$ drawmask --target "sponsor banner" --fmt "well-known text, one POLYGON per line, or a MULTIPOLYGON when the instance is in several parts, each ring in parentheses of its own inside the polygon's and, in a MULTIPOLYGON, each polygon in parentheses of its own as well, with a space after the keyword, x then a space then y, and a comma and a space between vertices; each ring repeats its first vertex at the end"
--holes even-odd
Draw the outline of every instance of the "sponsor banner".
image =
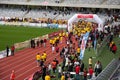
POLYGON ((80 55, 81 56, 79 56, 82 61, 83 59, 85 50, 87 41, 89 36, 89 32, 87 32, 83 37, 81 45, 80 49, 81 47, 80 55))
POLYGON ((47 24, 47 27, 52 28, 58 28, 59 25, 57 24, 47 24))
MULTIPOLYGON (((26 40, 26 41, 18 43, 16 43, 14 44, 16 49, 24 48, 29 47, 30 47, 30 40, 26 40)), ((48 39, 48 33, 47 35, 39 36, 41 37, 34 38, 35 42, 36 43, 39 38, 39 40, 42 39, 48 39)))
POLYGON ((67 25, 65 24, 59 24, 61 25, 57 24, 52 24, 40 23, 36 23, 22 22, 8 22, 0 21, 0 24, 3 25, 12 25, 25 26, 35 27, 39 27, 39 28, 43 27, 56 28, 67 28, 67 25))
POLYGON ((67 28, 67 25, 63 24, 62 26, 62 24, 57 27, 62 28, 67 28))
MULTIPOLYGON (((0 51, 0 59, 6 57, 7 53, 6 50, 2 50, 4 51, 0 51)), ((9 48, 9 52, 8 54, 10 57, 11 53, 11 50, 9 48)))
POLYGON ((4 21, 0 21, 0 24, 3 25, 6 23, 4 21))
POLYGON ((45 23, 41 23, 41 27, 47 27, 47 24, 45 23))
POLYGON ((17 43, 14 44, 16 49, 25 48, 30 46, 30 40, 28 40, 23 42, 17 43))
POLYGON ((76 17, 81 18, 93 18, 93 14, 78 14, 78 16, 76 17))

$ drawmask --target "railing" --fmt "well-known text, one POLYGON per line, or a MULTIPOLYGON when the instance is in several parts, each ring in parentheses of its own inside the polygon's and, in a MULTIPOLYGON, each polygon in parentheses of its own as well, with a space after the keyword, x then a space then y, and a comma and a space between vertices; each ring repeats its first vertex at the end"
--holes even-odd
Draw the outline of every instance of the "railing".
POLYGON ((108 80, 119 80, 118 77, 118 75, 120 79, 120 59, 118 62, 118 65, 116 65, 117 67, 112 74, 108 80))
POLYGON ((111 75, 112 75, 113 71, 117 68, 118 62, 118 60, 114 59, 106 66, 106 68, 94 79, 91 80, 108 80, 111 75))

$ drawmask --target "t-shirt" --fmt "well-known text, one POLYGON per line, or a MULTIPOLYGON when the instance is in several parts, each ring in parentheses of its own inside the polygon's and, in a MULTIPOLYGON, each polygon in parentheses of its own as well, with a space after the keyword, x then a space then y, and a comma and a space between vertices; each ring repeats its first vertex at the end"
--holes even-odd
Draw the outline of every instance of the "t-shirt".
POLYGON ((65 32, 64 31, 62 35, 65 36, 65 32))
POLYGON ((41 56, 40 55, 36 55, 36 60, 40 60, 41 58, 41 56))
POLYGON ((89 58, 89 64, 92 64, 92 60, 93 59, 89 58))
POLYGON ((15 78, 15 74, 13 72, 10 77, 10 80, 14 80, 15 78))
POLYGON ((45 60, 45 56, 43 54, 41 57, 43 60, 44 62, 45 60))
POLYGON ((56 62, 54 60, 52 63, 52 68, 56 68, 56 62))
POLYGON ((55 40, 54 41, 53 39, 52 44, 55 44, 55 40))
POLYGON ((59 34, 60 38, 62 35, 60 32, 59 34))
POLYGON ((80 48, 77 48, 77 53, 80 53, 80 48))
POLYGON ((50 40, 50 44, 52 44, 52 40, 50 40))
POLYGON ((46 75, 45 78, 45 80, 51 80, 50 76, 48 75, 46 75))
POLYGON ((65 76, 62 75, 61 78, 61 80, 65 80, 65 76))
POLYGON ((80 70, 80 67, 78 66, 76 66, 75 70, 76 74, 79 74, 80 70))
POLYGON ((47 55, 46 52, 45 54, 44 52, 43 54, 46 59, 47 55))
POLYGON ((89 74, 92 75, 93 73, 94 72, 92 68, 89 69, 89 74))

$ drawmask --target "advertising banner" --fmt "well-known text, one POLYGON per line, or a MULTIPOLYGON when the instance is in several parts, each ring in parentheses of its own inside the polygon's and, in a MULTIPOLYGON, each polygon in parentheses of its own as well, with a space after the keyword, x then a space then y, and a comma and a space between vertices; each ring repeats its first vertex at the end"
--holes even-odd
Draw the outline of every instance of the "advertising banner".
POLYGON ((59 25, 57 24, 48 24, 46 25, 50 28, 58 28, 59 25))
POLYGON ((81 56, 79 56, 82 61, 83 59, 85 50, 87 41, 89 36, 89 32, 87 32, 83 37, 81 45, 80 49, 81 47, 80 55, 81 56))

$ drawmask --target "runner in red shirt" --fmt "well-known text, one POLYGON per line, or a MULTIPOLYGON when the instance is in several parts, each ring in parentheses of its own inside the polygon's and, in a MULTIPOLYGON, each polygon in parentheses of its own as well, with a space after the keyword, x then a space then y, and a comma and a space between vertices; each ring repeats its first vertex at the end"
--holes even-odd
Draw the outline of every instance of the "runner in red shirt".
POLYGON ((12 47, 11 45, 11 54, 13 57, 14 54, 15 48, 14 44, 12 47))
POLYGON ((79 74, 80 70, 80 66, 78 64, 75 68, 76 75, 77 74, 79 74))
POLYGON ((10 76, 10 80, 15 80, 15 73, 13 69, 12 72, 10 76))
POLYGON ((88 72, 86 68, 84 70, 84 80, 87 80, 87 74, 88 72))
POLYGON ((44 47, 46 47, 46 44, 47 40, 45 38, 44 40, 44 47))
POLYGON ((59 54, 59 47, 57 45, 55 49, 57 54, 58 52, 59 54))
POLYGON ((90 78, 91 80, 94 70, 92 68, 92 66, 89 67, 89 72, 90 78))

